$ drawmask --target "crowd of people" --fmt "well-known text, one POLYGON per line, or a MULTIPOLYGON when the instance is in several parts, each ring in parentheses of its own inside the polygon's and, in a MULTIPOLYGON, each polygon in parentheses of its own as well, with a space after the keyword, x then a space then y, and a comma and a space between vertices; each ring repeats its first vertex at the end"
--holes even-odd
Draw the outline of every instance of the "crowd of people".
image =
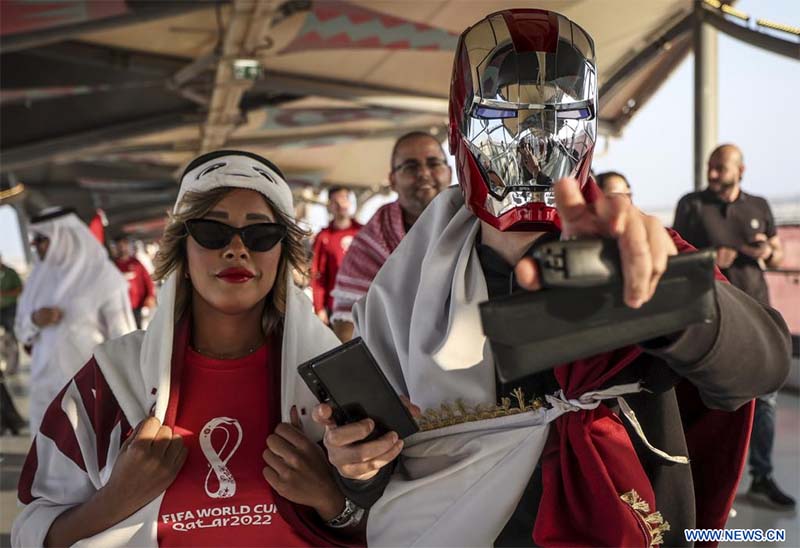
MULTIPOLYGON (((540 10, 508 10, 486 18, 463 32, 456 54, 451 92, 449 145, 456 162, 452 170, 439 140, 423 131, 402 135, 387 158, 389 187, 398 195, 362 226, 354 220, 350 188, 328 188, 329 225, 314 237, 311 258, 303 242, 310 235, 296 217, 292 191, 281 169, 266 158, 245 151, 223 150, 202 154, 187 165, 155 259, 153 281, 125 238, 116 238, 109 253, 70 209, 47 210, 30 220, 35 265, 25 284, 3 265, 0 281, 3 327, 31 351, 30 432, 34 440, 17 489, 23 507, 13 526, 14 546, 111 545, 424 546, 689 545, 684 529, 724 527, 750 446, 751 495, 786 509, 796 504, 771 475, 777 391, 789 372, 789 332, 779 313, 769 306, 763 271, 781 265, 783 251, 767 201, 740 190, 745 164, 739 148, 722 144, 708 159, 708 189, 681 198, 671 230, 635 207, 630 182, 620 172, 590 173, 595 134, 594 52, 590 35, 561 15, 540 10), (713 321, 528 376, 517 383, 502 383, 481 326, 477 303, 522 291, 539 291, 542 283, 529 251, 542 238, 606 237, 618 241, 626 306, 639 309, 652 298, 670 256, 710 246, 717 249, 714 289, 718 313, 713 321), (296 366, 357 336, 362 338, 414 417, 449 417, 405 440, 392 431, 376 436, 374 419, 337 425, 331 405, 319 403, 297 375, 296 366), (311 303, 296 282, 310 265, 311 303)), ((2 426, 19 423, 2 404, 2 426)))

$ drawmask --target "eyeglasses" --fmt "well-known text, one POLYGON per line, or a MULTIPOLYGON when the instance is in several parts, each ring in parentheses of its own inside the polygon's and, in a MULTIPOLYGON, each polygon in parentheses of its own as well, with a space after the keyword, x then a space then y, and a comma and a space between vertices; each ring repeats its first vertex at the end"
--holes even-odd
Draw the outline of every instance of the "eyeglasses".
MULTIPOLYGON (((418 176, 422 172, 423 164, 421 164, 415 160, 409 160, 393 168, 391 173, 399 172, 407 176, 418 176)), ((428 168, 429 171, 434 172, 447 167, 447 163, 445 160, 437 158, 428 158, 425 163, 424 166, 428 168)))
POLYGON ((287 227, 277 223, 260 223, 238 228, 217 221, 205 219, 193 219, 184 222, 188 232, 199 245, 207 249, 221 249, 229 245, 234 236, 238 234, 246 247, 252 252, 265 252, 270 250, 287 235, 287 227))

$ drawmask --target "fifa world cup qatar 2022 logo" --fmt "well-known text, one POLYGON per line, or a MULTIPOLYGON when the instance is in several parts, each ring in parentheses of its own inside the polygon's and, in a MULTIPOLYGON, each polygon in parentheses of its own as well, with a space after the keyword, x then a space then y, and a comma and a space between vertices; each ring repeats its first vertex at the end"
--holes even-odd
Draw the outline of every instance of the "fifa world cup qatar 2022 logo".
POLYGON ((228 468, 227 464, 240 445, 243 437, 243 432, 238 420, 227 417, 217 417, 207 422, 202 429, 199 438, 199 445, 210 466, 204 485, 206 494, 212 498, 229 498, 234 496, 236 492, 236 481, 228 468), (223 444, 217 449, 212 444, 212 436, 216 432, 224 433, 223 444), (213 473, 217 477, 217 488, 214 492, 208 488, 213 473))

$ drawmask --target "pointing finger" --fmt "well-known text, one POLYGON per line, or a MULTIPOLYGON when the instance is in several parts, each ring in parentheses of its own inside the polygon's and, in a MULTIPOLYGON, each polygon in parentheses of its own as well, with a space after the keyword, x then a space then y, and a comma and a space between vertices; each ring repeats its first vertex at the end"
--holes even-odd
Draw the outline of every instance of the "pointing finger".
POLYGON ((631 202, 625 197, 621 195, 613 195, 607 196, 601 195, 594 203, 595 209, 604 228, 604 232, 611 237, 616 237, 620 236, 625 228, 627 222, 627 218, 633 208, 631 202))
POLYGON ((554 186, 555 200, 559 215, 563 223, 574 223, 580 220, 580 218, 586 214, 588 206, 580 190, 579 182, 572 178, 561 178, 554 186))
POLYGON ((628 215, 625 228, 618 241, 624 281, 624 301, 631 308, 640 308, 648 298, 653 270, 652 265, 652 256, 646 229, 641 214, 628 215))

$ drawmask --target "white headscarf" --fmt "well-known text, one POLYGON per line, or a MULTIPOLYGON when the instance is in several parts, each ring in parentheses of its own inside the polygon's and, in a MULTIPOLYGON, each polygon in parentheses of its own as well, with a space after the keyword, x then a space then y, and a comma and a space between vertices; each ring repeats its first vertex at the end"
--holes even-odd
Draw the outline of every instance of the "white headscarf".
POLYGON ((65 320, 78 320, 86 314, 95 315, 108 296, 122 290, 127 294, 127 281, 110 260, 105 249, 92 234, 87 227, 74 213, 70 212, 30 225, 31 231, 49 238, 49 245, 44 260, 35 257, 33 271, 26 282, 18 307, 18 317, 27 318, 41 307, 57 307, 63 311, 65 320))
POLYGON ((179 212, 183 206, 182 202, 187 192, 206 192, 216 188, 229 187, 249 189, 263 194, 286 216, 293 219, 295 215, 291 190, 277 167, 250 154, 231 150, 229 154, 215 157, 194 167, 183 175, 174 211, 179 212))
MULTIPOLYGON (((309 300, 294 283, 291 272, 289 268, 284 282, 287 286, 286 310, 283 329, 281 376, 281 405, 282 421, 289 422, 291 405, 309 411, 301 418, 306 434, 313 439, 321 439, 322 429, 310 420, 311 409, 317 402, 313 395, 299 378, 296 368, 300 364, 339 345, 339 340, 317 317, 309 300)), ((292 193, 282 174, 274 166, 245 153, 230 150, 230 154, 215 157, 194 167, 183 175, 174 211, 179 212, 183 206, 182 201, 187 192, 206 192, 213 189, 227 187, 250 189, 262 194, 287 217, 294 218, 292 193)), ((174 272, 168 276, 159 293, 160 305, 146 331, 139 356, 139 366, 146 394, 154 394, 150 403, 156 417, 163 421, 169 398, 169 384, 175 322, 175 302, 179 281, 174 272)), ((123 410, 130 420, 138 422, 148 407, 142 408, 134 398, 128 402, 123 389, 114 391, 123 410)), ((96 354, 100 368, 112 367, 113 357, 96 354)), ((115 381, 108 379, 114 390, 115 381)))

